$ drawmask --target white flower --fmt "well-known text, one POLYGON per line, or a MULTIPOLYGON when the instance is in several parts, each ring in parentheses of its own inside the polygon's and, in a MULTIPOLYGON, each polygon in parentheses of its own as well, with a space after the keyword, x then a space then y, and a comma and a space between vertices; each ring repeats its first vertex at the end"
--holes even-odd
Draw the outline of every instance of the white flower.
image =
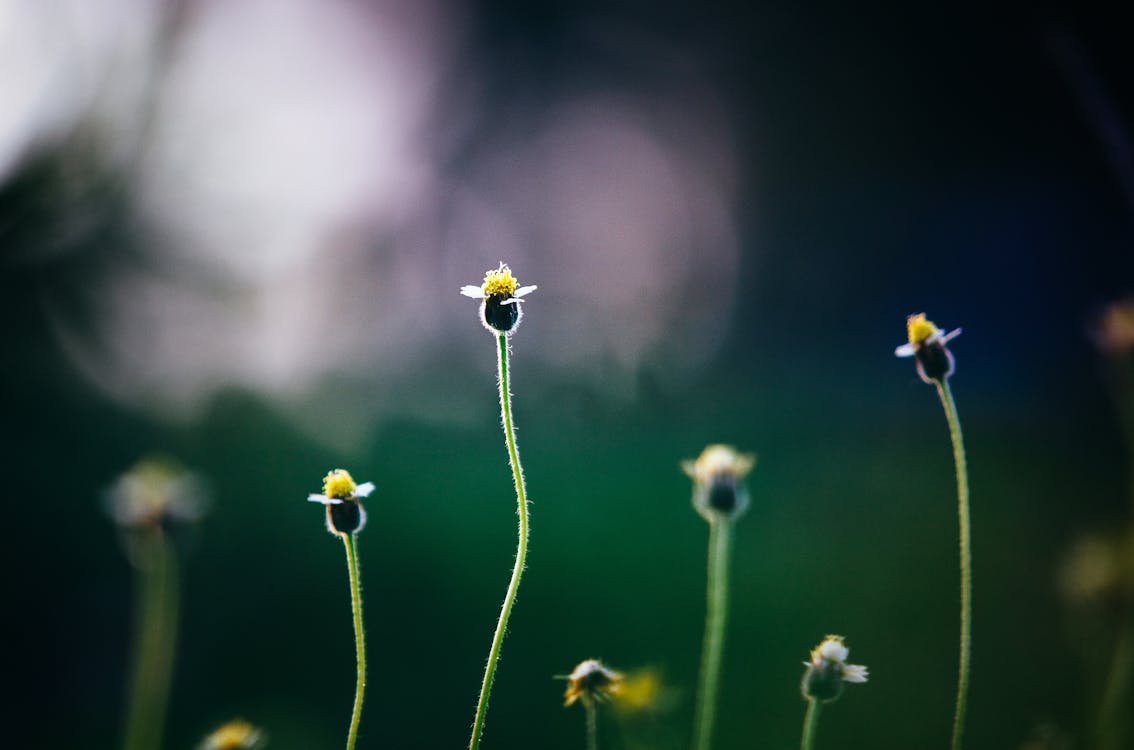
POLYGON ((811 651, 810 660, 802 663, 807 667, 801 684, 801 688, 805 698, 828 702, 837 699, 843 690, 843 683, 865 683, 868 678, 868 670, 866 666, 845 663, 850 651, 843 642, 843 637, 836 635, 828 635, 820 644, 811 651))
POLYGON ((520 287, 508 266, 501 262, 497 269, 491 269, 486 272, 484 281, 480 286, 470 285, 463 286, 460 290, 461 295, 482 301, 480 312, 482 322, 489 331, 495 334, 508 334, 516 328, 522 315, 520 304, 523 297, 538 289, 535 285, 520 287))

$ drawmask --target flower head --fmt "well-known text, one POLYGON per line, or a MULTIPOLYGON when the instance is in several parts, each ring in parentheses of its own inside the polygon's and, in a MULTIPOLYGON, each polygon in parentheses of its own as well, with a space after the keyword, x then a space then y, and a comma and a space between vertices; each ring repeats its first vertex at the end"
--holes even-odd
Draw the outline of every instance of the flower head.
POLYGON ((206 508, 205 482, 174 460, 164 457, 148 457, 142 459, 116 480, 107 493, 108 511, 117 524, 126 529, 163 529, 178 523, 195 522, 203 516, 206 508))
POLYGON ((844 645, 842 636, 829 635, 811 651, 810 660, 803 662, 806 668, 801 684, 801 690, 805 699, 815 699, 825 702, 833 701, 840 696, 846 682, 863 683, 867 681, 868 675, 867 666, 847 664, 846 660, 850 650, 844 645))
POLYGON ((324 504, 327 509, 327 527, 329 532, 336 535, 351 534, 361 531, 366 521, 366 513, 360 502, 361 498, 368 497, 376 487, 370 482, 356 484, 348 471, 341 469, 336 469, 331 471, 323 479, 323 494, 309 494, 308 501, 324 504))
POLYGON ((731 445, 713 444, 706 447, 696 460, 681 462, 682 469, 693 481, 693 505, 702 516, 711 521, 716 518, 731 519, 739 516, 746 510, 748 503, 748 492, 743 480, 756 464, 755 454, 740 454, 731 445))
POLYGON ((585 705, 605 701, 619 692, 623 679, 622 674, 605 666, 598 659, 587 659, 577 665, 571 673, 565 677, 569 681, 565 694, 565 706, 569 706, 581 699, 585 705))
POLYGON ((918 374, 925 383, 930 384, 943 381, 954 373, 955 360, 945 344, 962 333, 960 327, 946 334, 927 318, 924 312, 908 316, 907 321, 908 342, 896 348, 895 355, 899 357, 915 357, 918 374))
POLYGON ((470 285, 463 286, 460 291, 462 295, 482 301, 480 312, 483 325, 493 334, 508 334, 516 328, 522 316, 521 298, 538 289, 535 285, 519 287, 516 279, 507 265, 501 262, 497 269, 491 269, 486 272, 484 280, 480 286, 470 285))
POLYGON ((1126 298, 1107 305, 1097 319, 1091 333, 1096 345, 1104 354, 1114 357, 1126 355, 1134 350, 1134 298, 1126 298))
POLYGON ((198 747, 198 750, 253 750, 263 747, 266 741, 264 733, 242 719, 236 719, 223 725, 206 737, 198 747))

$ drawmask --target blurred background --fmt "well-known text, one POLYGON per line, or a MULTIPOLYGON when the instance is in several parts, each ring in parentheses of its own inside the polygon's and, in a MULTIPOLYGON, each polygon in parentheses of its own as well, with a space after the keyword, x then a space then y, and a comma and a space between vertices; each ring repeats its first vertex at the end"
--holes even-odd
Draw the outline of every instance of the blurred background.
POLYGON ((335 466, 377 485, 360 545, 372 672, 359 747, 463 747, 515 548, 515 505, 499 424, 493 343, 458 290, 505 260, 523 284, 539 284, 513 341, 513 400, 532 503, 532 548, 488 715, 485 748, 577 748, 583 743, 582 711, 562 708, 562 675, 589 656, 623 669, 649 668, 667 687, 646 711, 602 719, 607 747, 685 748, 703 625, 706 533, 678 464, 714 441, 758 452, 750 510, 736 530, 732 600, 716 748, 794 747, 801 727, 800 663, 827 632, 841 633, 872 678, 824 713, 818 744, 851 748, 944 746, 955 688, 957 598, 956 503, 949 438, 936 396, 892 350, 905 340, 905 315, 923 310, 944 329, 962 326, 953 385, 967 433, 973 497, 976 629, 968 743, 980 748, 1087 748, 1120 626, 1106 556, 1131 519, 1130 464, 1122 417, 1134 312, 1106 307, 1130 292, 1134 274, 1134 91, 1128 35, 1111 12, 1081 4, 740 3, 381 0, 3 0, 0 4, 0 325, 4 326, 3 423, 9 505, 3 598, 10 747, 113 748, 120 741, 131 640, 132 572, 104 503, 107 487, 145 454, 175 455, 210 484, 210 510, 183 547, 183 607, 166 747, 186 748, 233 715, 263 726, 275 748, 337 747, 343 740, 354 690, 353 644, 343 551, 306 497, 335 466), (1084 583, 1066 560, 1085 545, 1098 553, 1084 583))

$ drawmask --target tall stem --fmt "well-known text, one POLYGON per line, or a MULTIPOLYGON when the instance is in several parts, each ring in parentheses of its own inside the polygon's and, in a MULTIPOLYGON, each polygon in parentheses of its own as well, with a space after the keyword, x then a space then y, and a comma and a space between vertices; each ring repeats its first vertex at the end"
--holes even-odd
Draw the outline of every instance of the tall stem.
POLYGON ((1123 709, 1124 705, 1129 707, 1130 700, 1128 696, 1130 684, 1134 675, 1134 627, 1131 623, 1131 613, 1128 606, 1123 614, 1108 677, 1100 701, 1096 730, 1096 747, 1100 750, 1118 750, 1129 745, 1125 744, 1130 722, 1129 708, 1123 709))
POLYGON ((366 665, 365 642, 362 614, 362 600, 357 545, 357 541, 353 534, 341 534, 346 552, 350 584, 354 632, 356 644, 356 657, 357 667, 356 690, 351 719, 346 746, 347 750, 354 750, 356 744, 366 685, 366 665))
POLYGON ((707 601, 706 620, 694 726, 694 750, 706 750, 710 749, 715 717, 718 685, 725 627, 727 617, 728 569, 731 529, 731 521, 721 518, 714 518, 710 523, 710 534, 707 573, 707 601))
POLYGON ((964 728, 971 659, 972 579, 971 540, 968 476, 961 424, 951 390, 946 379, 935 381, 949 427, 955 463, 958 503, 960 567, 961 578, 960 649, 958 683, 951 746, 952 750, 960 750, 964 728))
POLYGON ((136 583, 138 591, 134 663, 130 691, 124 743, 125 750, 153 750, 161 746, 176 644, 179 601, 177 559, 174 551, 160 530, 155 530, 139 541, 135 549, 136 583))
POLYGON ((822 703, 814 698, 808 698, 808 708, 805 717, 802 734, 801 746, 801 750, 812 750, 822 703))
POLYGON ((587 739, 586 746, 587 750, 598 750, 597 708, 595 700, 584 699, 583 704, 585 711, 586 719, 587 739))
POLYGON ((469 744, 470 750, 478 749, 483 731, 488 704, 503 640, 507 629, 507 625, 516 596, 525 564, 529 533, 528 510, 525 483, 518 453, 512 416, 509 383, 507 337, 502 334, 497 337, 499 386, 502 421, 506 445, 513 476, 518 506, 519 534, 515 564, 496 628, 486 666, 469 744))

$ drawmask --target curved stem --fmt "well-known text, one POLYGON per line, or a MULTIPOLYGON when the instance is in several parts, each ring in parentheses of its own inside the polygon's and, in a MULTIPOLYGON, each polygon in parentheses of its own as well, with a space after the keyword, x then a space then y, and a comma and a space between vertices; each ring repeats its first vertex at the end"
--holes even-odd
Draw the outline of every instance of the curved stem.
POLYGON ((512 575, 503 604, 493 639, 485 670, 469 745, 470 750, 476 750, 479 746, 496 668, 507 626, 525 564, 528 542, 529 524, 525 483, 518 453, 511 410, 511 399, 508 377, 508 349, 506 335, 500 334, 498 338, 498 357, 499 387, 502 421, 506 445, 513 476, 518 506, 519 526, 518 546, 512 575))
POLYGON ((365 639, 362 616, 362 602, 357 545, 357 541, 353 534, 341 534, 346 552, 351 593, 354 632, 356 643, 357 676, 355 697, 346 746, 347 750, 354 750, 356 744, 366 685, 366 666, 365 639))
POLYGON ((960 750, 964 728, 971 659, 972 577, 971 542, 968 477, 962 429, 953 396, 947 380, 943 379, 935 382, 944 409, 949 428, 953 449, 957 482, 961 584, 960 639, 959 673, 951 745, 951 750, 960 750))
POLYGON ((598 750, 597 710, 596 702, 592 700, 583 700, 586 717, 587 739, 586 746, 587 750, 598 750))
POLYGON ((715 717, 717 694, 727 612, 728 566, 731 531, 731 521, 715 517, 710 523, 710 534, 707 579, 707 609, 694 729, 694 750, 706 750, 710 748, 715 717))
POLYGON ((140 541, 136 548, 136 584, 139 590, 135 631, 136 644, 124 743, 125 750, 150 750, 161 746, 175 651, 179 602, 177 561, 174 551, 160 531, 154 531, 151 536, 140 541))
POLYGON ((808 698, 808 708, 805 717, 803 728, 801 744, 801 750, 812 750, 822 703, 814 698, 808 698))

